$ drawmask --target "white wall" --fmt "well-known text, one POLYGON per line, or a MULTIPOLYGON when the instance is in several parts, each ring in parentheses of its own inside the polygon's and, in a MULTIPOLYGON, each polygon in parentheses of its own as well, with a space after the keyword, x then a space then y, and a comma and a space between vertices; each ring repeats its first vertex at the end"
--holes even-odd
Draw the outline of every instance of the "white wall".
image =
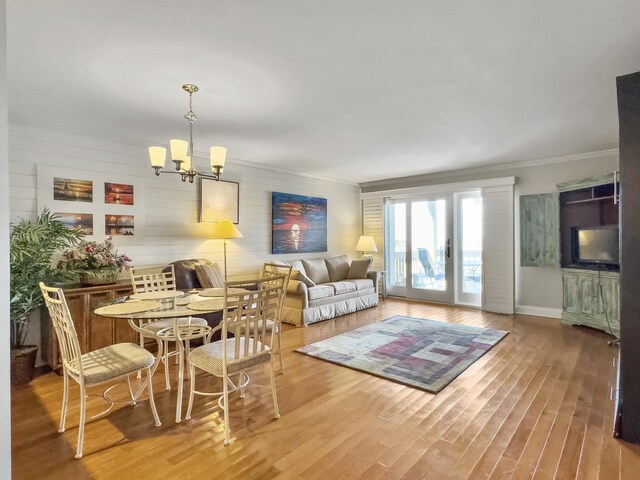
POLYGON ((0 478, 7 479, 11 477, 11 433, 10 422, 11 418, 10 409, 10 347, 9 314, 9 272, 8 249, 9 227, 8 160, 7 84, 6 71, 6 0, 0 0, 0 478))
MULTIPOLYGON (((155 176, 149 164, 145 147, 117 144, 70 134, 11 124, 9 134, 9 164, 10 210, 11 222, 21 217, 30 219, 35 218, 37 207, 36 168, 39 164, 78 169, 78 177, 86 170, 136 177, 145 185, 146 237, 138 239, 125 238, 126 245, 117 245, 124 240, 115 237, 114 242, 119 251, 131 257, 135 265, 159 264, 187 258, 205 258, 223 264, 223 246, 221 240, 211 240, 206 237, 212 224, 198 224, 198 184, 182 183, 177 175, 155 176)), ((228 159, 223 179, 238 181, 240 185, 240 207, 238 228, 244 235, 243 239, 229 240, 227 246, 229 279, 254 276, 262 263, 269 260, 344 254, 360 256, 353 250, 361 231, 360 190, 357 185, 342 183, 267 169, 251 164, 228 159), (328 201, 328 253, 271 255, 271 191, 326 197, 328 201)), ((35 323, 30 330, 30 341, 37 341, 39 327, 35 323)), ((206 167, 207 160, 199 159, 196 163, 203 171, 206 167)), ((229 145, 231 157, 233 146, 229 145)))
POLYGON ((516 176, 514 204, 515 220, 516 311, 547 316, 559 317, 562 307, 562 277, 560 268, 520 267, 519 248, 519 195, 555 192, 558 183, 581 179, 617 170, 618 166, 618 156, 616 152, 605 152, 600 154, 576 156, 537 162, 528 162, 522 166, 510 165, 455 171, 431 175, 391 179, 384 181, 362 184, 363 193, 384 190, 477 180, 495 177, 516 176))

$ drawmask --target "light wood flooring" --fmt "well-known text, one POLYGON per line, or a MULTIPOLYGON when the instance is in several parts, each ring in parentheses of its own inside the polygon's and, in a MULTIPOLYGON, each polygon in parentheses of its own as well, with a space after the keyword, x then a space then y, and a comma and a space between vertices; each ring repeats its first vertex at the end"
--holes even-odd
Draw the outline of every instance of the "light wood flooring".
MULTIPOLYGON (((66 433, 56 433, 62 395, 62 379, 52 372, 37 378, 29 385, 12 390, 13 470, 15 479, 103 479, 225 478, 338 479, 348 478, 467 479, 552 479, 640 479, 640 447, 612 438, 613 405, 609 393, 615 377, 614 359, 618 350, 605 343, 610 337, 599 331, 560 325, 558 320, 527 316, 500 316, 467 309, 388 299, 378 307, 303 328, 285 328, 284 335, 286 374, 276 377, 281 418, 274 421, 269 389, 250 389, 244 401, 235 394, 231 403, 232 445, 224 447, 220 412, 215 401, 197 396, 192 420, 177 425, 172 421, 176 392, 163 390, 162 366, 157 371, 154 386, 162 427, 154 428, 147 400, 132 406, 121 404, 107 416, 88 423, 85 433, 84 459, 74 461, 78 416, 78 388, 73 385, 66 433), (428 393, 296 353, 293 349, 393 315, 403 315, 503 329, 512 333, 438 394, 428 393)), ((102 410, 104 402, 94 397, 89 403, 89 416, 102 410)), ((267 384, 267 369, 253 374, 254 380, 267 384)), ((116 388, 121 399, 127 397, 124 384, 116 388)), ((198 387, 215 381, 199 378, 198 387)))

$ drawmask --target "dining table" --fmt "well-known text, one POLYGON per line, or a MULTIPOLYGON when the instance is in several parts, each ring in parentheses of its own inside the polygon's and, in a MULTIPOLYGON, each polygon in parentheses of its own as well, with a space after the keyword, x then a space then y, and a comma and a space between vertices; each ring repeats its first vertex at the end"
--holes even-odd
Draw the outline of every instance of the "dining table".
MULTIPOLYGON (((178 353, 178 387, 175 420, 176 424, 181 422, 182 399, 184 387, 184 377, 185 361, 184 342, 180 340, 179 319, 193 317, 210 313, 221 312, 224 308, 224 288, 214 289, 193 290, 184 292, 167 290, 164 295, 159 292, 145 292, 115 299, 97 306, 93 313, 98 316, 126 320, 134 330, 141 332, 142 328, 141 322, 172 319, 176 346, 178 353)), ((154 364, 151 369, 152 377, 162 359, 163 351, 163 342, 156 338, 158 349, 154 364)), ((136 394, 132 394, 134 401, 146 387, 146 379, 136 394)))

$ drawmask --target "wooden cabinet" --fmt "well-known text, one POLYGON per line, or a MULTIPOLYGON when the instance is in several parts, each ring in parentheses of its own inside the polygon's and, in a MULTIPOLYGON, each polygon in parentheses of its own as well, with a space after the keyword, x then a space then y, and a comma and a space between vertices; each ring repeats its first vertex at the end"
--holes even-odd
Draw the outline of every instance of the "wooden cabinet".
POLYGON ((562 316, 562 322, 570 324, 583 325, 599 329, 618 337, 620 330, 620 281, 618 272, 586 270, 580 269, 563 269, 563 300, 564 306, 562 316))
MULTIPOLYGON (((120 282, 116 284, 92 287, 63 289, 76 330, 81 350, 83 353, 117 343, 124 342, 138 343, 137 334, 131 328, 126 320, 107 318, 94 315, 93 311, 98 304, 122 296, 128 295, 132 293, 131 283, 127 282, 120 282)), ((42 316, 41 326, 43 359, 53 370, 60 370, 61 364, 56 335, 47 311, 42 316)))
POLYGON ((520 260, 521 266, 547 267, 558 267, 560 258, 559 251, 560 240, 559 233, 559 209, 558 194, 549 194, 525 195, 520 197, 520 260))

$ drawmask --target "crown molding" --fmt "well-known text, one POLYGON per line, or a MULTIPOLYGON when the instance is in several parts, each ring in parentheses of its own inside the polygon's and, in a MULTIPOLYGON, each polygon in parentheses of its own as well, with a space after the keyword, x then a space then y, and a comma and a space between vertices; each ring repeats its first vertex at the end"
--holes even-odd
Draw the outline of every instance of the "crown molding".
POLYGON ((605 150, 538 159, 523 161, 508 162, 477 167, 466 168, 451 170, 447 170, 423 174, 391 178, 382 180, 367 182, 363 182, 359 184, 362 189, 380 187, 386 187, 396 184, 403 184, 408 181, 417 182, 424 180, 453 177, 462 175, 482 173, 510 169, 524 168, 569 162, 589 159, 609 157, 619 154, 619 148, 605 150))

